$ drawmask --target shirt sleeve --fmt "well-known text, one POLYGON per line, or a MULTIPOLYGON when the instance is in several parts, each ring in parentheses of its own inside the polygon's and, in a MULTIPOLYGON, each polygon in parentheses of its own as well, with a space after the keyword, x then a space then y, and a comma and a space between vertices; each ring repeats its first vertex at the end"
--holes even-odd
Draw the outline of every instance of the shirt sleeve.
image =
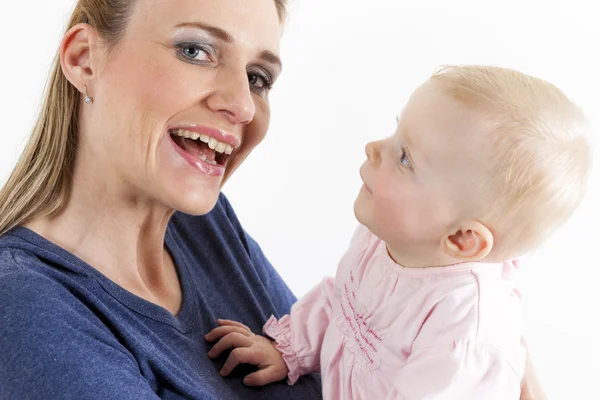
POLYGON ((158 398, 142 375, 134 359, 95 315, 80 304, 76 297, 60 286, 40 275, 18 272, 0 277, 0 383, 2 398, 19 399, 45 399, 50 398, 92 400, 101 399, 130 400, 149 400, 158 398))
POLYGON ((313 289, 305 296, 300 299, 292 308, 291 313, 278 320, 273 316, 268 320, 263 329, 265 334, 275 340, 276 346, 281 353, 289 369, 288 378, 288 384, 293 384, 304 374, 320 371, 320 355, 325 333, 331 319, 334 278, 326 278, 322 283, 313 289))
POLYGON ((387 399, 414 400, 430 399, 441 400, 477 400, 481 399, 492 400, 518 399, 520 395, 520 377, 510 364, 504 360, 500 352, 487 344, 469 340, 462 340, 451 345, 430 347, 415 351, 411 354, 405 367, 398 371, 387 399))

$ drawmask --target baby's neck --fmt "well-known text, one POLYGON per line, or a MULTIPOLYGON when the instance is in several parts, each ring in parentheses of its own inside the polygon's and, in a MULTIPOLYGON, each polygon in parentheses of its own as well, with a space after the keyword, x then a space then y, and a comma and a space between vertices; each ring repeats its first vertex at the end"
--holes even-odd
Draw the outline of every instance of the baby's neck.
POLYGON ((386 243, 386 246, 388 254, 393 261, 403 267, 408 268, 423 268, 442 267, 460 264, 461 262, 447 256, 440 251, 431 251, 430 256, 426 257, 415 255, 406 254, 406 252, 396 251, 386 243))

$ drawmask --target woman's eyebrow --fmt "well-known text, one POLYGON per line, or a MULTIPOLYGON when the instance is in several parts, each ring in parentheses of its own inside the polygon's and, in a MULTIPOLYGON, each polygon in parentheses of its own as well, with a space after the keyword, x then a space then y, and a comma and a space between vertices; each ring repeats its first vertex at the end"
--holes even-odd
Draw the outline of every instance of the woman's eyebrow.
POLYGON ((265 61, 276 65, 279 69, 280 71, 282 68, 282 63, 280 58, 274 53, 269 50, 264 50, 260 52, 259 58, 265 61))
MULTIPOLYGON (((192 27, 201 29, 206 31, 217 38, 228 44, 235 42, 233 36, 225 30, 200 21, 190 21, 188 22, 183 22, 177 25, 176 24, 176 28, 187 27, 192 27)), ((271 51, 265 49, 260 52, 259 58, 267 62, 274 64, 281 70, 282 68, 282 63, 280 57, 271 51)))
POLYGON ((189 22, 183 22, 177 25, 176 24, 176 28, 187 27, 193 27, 201 29, 206 31, 217 38, 229 44, 234 41, 233 37, 226 31, 222 29, 208 24, 200 21, 191 21, 189 22))

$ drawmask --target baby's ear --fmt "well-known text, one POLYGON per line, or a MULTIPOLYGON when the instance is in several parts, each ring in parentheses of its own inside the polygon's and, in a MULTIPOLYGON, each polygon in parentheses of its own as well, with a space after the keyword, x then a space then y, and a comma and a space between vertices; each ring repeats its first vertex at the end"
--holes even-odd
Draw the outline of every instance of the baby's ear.
POLYGON ((479 261, 485 258, 491 252, 493 245, 493 235, 489 229, 478 221, 466 221, 450 232, 447 236, 442 239, 441 246, 444 252, 451 257, 461 261, 479 261))

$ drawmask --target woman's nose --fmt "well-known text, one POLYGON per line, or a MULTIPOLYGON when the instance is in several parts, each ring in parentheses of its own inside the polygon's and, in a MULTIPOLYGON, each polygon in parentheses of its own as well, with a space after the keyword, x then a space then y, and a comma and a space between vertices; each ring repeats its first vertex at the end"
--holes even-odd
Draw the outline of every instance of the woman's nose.
POLYGON ((371 142, 366 145, 365 150, 367 157, 368 160, 372 165, 377 166, 380 164, 381 160, 381 143, 377 141, 375 142, 371 142))
POLYGON ((227 74, 223 73, 218 77, 219 83, 216 89, 208 99, 208 106, 215 112, 221 113, 228 119, 231 124, 247 124, 253 120, 255 113, 255 105, 250 88, 246 71, 244 69, 243 73, 239 72, 234 74, 230 73, 227 74))

